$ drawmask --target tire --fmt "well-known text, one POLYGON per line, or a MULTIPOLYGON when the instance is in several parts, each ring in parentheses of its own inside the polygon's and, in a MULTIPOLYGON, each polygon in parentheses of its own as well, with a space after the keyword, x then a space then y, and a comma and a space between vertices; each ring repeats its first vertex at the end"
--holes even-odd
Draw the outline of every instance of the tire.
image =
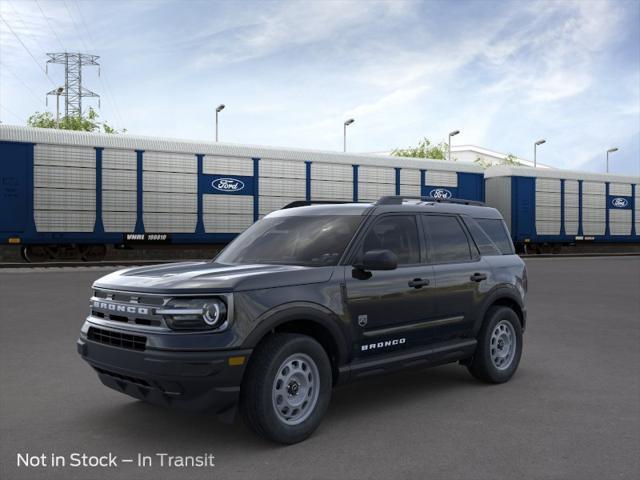
POLYGON ((291 444, 299 442, 309 437, 319 425, 329 405, 332 386, 332 371, 330 362, 326 352, 320 344, 312 338, 305 335, 286 333, 280 333, 269 336, 258 345, 251 358, 241 389, 240 406, 243 417, 248 426, 261 436, 278 443, 291 444))
POLYGON ((482 381, 490 383, 504 383, 512 377, 517 369, 521 358, 523 342, 521 325, 518 316, 512 309, 502 306, 490 307, 487 313, 477 339, 478 343, 476 351, 467 367, 472 376, 482 381))

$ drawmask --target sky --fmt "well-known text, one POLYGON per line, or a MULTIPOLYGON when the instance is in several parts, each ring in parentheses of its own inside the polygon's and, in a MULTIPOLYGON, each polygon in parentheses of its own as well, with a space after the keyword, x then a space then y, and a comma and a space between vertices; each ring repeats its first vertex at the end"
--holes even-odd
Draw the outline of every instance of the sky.
MULTIPOLYGON (((619 147, 611 156, 611 173, 640 176, 640 0, 552 1, 300 1, 290 2, 222 1, 0 0, 0 121, 20 125, 35 111, 55 110, 55 96, 45 105, 45 94, 63 82, 63 66, 50 64, 48 76, 43 69, 49 52, 73 51, 100 55, 101 76, 93 66, 83 70, 83 85, 101 95, 100 116, 111 125, 135 134, 203 140, 214 139, 215 107, 222 102, 227 106, 220 114, 220 141, 341 151, 345 119, 356 119, 348 129, 348 151, 379 152, 417 144, 424 136, 439 143, 453 130, 461 130, 453 144, 473 144, 531 160, 536 139, 548 141, 538 149, 538 161, 559 168, 604 172, 607 148, 619 147)), ((91 98, 85 104, 98 106, 91 98)))

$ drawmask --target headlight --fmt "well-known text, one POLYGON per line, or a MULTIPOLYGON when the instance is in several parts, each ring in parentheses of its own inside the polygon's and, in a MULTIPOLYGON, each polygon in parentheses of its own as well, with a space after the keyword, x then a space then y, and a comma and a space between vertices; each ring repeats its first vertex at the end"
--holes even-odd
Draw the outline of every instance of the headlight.
POLYGON ((227 321, 227 308, 225 302, 219 298, 201 299, 178 299, 171 299, 162 309, 157 309, 155 313, 163 315, 167 324, 171 329, 178 330, 204 330, 220 328, 227 321))

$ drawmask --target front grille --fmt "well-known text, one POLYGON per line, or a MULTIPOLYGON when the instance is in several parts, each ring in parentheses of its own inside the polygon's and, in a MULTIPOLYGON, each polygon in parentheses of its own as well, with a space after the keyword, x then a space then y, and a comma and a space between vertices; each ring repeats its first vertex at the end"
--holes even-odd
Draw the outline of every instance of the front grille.
POLYGON ((94 289, 92 298, 90 300, 90 315, 94 317, 121 323, 125 323, 161 329, 167 329, 163 316, 155 313, 156 309, 163 307, 169 299, 161 296, 154 296, 135 293, 115 292, 97 289, 94 289))
POLYGON ((133 350, 144 351, 146 347, 146 337, 144 336, 127 334, 93 327, 90 327, 88 331, 87 337, 89 340, 104 344, 133 350))

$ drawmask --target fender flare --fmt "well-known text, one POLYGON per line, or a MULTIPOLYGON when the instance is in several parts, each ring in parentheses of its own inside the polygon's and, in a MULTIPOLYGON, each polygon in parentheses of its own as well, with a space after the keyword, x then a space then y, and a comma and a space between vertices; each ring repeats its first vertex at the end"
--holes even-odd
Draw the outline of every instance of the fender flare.
POLYGON ((338 315, 320 304, 309 302, 293 302, 274 307, 261 315, 256 320, 256 327, 245 340, 243 347, 252 349, 272 330, 288 322, 295 321, 303 321, 312 322, 327 331, 332 338, 336 347, 338 366, 347 362, 349 348, 349 335, 347 331, 347 325, 342 323, 338 315))
POLYGON ((520 295, 515 286, 503 286, 505 285, 498 287, 488 293, 481 307, 479 314, 476 318, 473 328, 474 335, 477 335, 485 318, 487 311, 495 302, 506 299, 517 304, 523 315, 518 314, 522 323, 522 330, 524 331, 526 324, 526 308, 520 295))

